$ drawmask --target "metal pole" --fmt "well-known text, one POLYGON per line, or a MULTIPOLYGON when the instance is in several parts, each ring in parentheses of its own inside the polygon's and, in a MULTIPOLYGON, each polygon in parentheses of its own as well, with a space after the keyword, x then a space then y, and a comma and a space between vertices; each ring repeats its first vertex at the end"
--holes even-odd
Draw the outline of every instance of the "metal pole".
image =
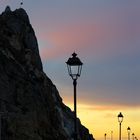
POLYGON ((106 134, 107 136, 106 132, 104 135, 105 139, 106 140, 106 134))
POLYGON ((130 132, 128 132, 128 140, 130 140, 130 132))
POLYGON ((120 129, 119 140, 121 140, 121 122, 120 125, 120 129))
POLYGON ((111 140, 113 140, 113 131, 111 131, 111 140))
POLYGON ((77 80, 75 79, 73 80, 74 92, 74 140, 77 140, 77 109, 76 105, 78 105, 76 103, 77 99, 76 92, 77 80))

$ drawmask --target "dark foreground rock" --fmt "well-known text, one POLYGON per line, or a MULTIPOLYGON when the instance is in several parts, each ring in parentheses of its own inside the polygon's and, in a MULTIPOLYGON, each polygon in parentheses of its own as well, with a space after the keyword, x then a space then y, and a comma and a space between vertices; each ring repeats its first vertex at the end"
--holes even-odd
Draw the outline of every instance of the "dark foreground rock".
MULTIPOLYGON (((12 12, 8 6, 5 11, 0 16, 0 122, 1 134, 2 140, 73 140, 73 121, 74 115, 70 109, 62 103, 62 100, 55 86, 43 71, 42 64, 39 53, 38 48, 37 40, 35 34, 31 25, 27 14, 24 9, 18 9, 12 12)), ((81 125, 80 121, 81 120, 77 119, 78 123, 78 130, 79 140, 93 140, 93 137, 89 133, 88 129, 81 125)))

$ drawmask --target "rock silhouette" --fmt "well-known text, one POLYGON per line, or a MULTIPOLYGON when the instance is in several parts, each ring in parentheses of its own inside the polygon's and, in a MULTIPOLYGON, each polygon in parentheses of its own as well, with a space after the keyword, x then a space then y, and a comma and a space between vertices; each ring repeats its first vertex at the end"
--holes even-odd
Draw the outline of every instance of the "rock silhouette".
MULTIPOLYGON (((63 104, 62 100, 55 86, 52 82, 43 71, 42 63, 40 57, 39 53, 37 40, 33 29, 31 25, 27 14, 25 10, 21 8, 11 12, 10 7, 7 7, 5 11, 0 15, 0 120, 1 124, 0 127, 1 139, 4 140, 73 140, 73 130, 74 132, 73 122, 74 114, 67 106, 63 104)), ((88 129, 81 125, 80 121, 81 120, 77 119, 78 125, 78 132, 79 140, 93 140, 93 136, 89 133, 88 129)))

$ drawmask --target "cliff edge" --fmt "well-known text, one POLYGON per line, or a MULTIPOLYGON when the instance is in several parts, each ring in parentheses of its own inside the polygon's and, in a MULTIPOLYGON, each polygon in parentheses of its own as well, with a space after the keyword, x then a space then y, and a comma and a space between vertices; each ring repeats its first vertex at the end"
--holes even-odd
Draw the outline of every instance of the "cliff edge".
MULTIPOLYGON (((73 112, 66 106, 64 105, 60 96, 55 86, 52 82, 46 75, 43 71, 42 64, 39 53, 37 40, 33 29, 31 25, 27 14, 25 10, 21 8, 11 12, 10 7, 7 7, 5 11, 0 15, 0 124, 1 128, 0 133, 2 140, 73 140, 74 126, 73 122, 74 116, 73 112)), ((81 125, 80 121, 81 120, 77 119, 78 125, 78 134, 79 140, 93 140, 93 136, 89 133, 88 129, 81 125)))

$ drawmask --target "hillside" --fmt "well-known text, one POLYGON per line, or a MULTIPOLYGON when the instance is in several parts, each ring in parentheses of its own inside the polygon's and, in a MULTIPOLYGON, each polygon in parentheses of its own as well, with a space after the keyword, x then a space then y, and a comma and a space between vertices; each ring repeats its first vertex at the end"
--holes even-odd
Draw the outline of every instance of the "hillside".
MULTIPOLYGON (((12 12, 8 6, 5 11, 0 15, 0 110, 1 136, 1 140, 73 140, 73 130, 74 132, 73 121, 74 115, 72 111, 65 105, 63 103, 58 91, 57 91, 56 87, 43 71, 42 63, 40 58, 37 40, 33 29, 31 25, 27 14, 25 10, 21 8, 12 12)), ((89 133, 88 129, 81 125, 80 121, 81 120, 77 119, 78 123, 78 132, 79 140, 93 140, 93 137, 89 133)))

